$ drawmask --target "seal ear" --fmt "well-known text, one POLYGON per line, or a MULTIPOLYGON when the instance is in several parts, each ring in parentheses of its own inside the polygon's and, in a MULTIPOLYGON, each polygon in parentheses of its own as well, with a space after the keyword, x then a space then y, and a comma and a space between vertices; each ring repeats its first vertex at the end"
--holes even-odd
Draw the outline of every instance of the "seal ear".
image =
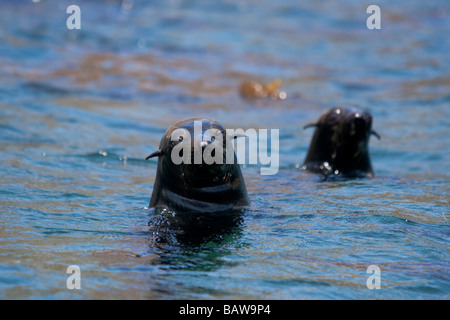
POLYGON ((317 127, 319 125, 316 123, 310 123, 312 124, 308 124, 303 127, 303 129, 305 129, 313 127, 317 127))
POLYGON ((145 158, 145 160, 147 160, 154 157, 158 157, 164 154, 163 153, 161 150, 158 150, 154 152, 145 158))
POLYGON ((382 138, 380 136, 376 131, 372 130, 369 132, 376 137, 377 137, 378 141, 379 140, 382 138))

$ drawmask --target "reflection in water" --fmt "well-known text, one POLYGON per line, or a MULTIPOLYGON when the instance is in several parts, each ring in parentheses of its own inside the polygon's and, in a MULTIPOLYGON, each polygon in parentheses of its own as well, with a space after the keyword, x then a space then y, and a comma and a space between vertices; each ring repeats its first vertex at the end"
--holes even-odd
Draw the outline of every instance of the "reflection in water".
POLYGON ((228 234, 234 233, 239 229, 243 219, 241 210, 236 210, 231 212, 215 213, 174 213, 165 210, 155 213, 149 223, 150 231, 154 234, 156 242, 161 243, 178 244, 186 246, 197 245, 212 240, 217 240, 228 234))
POLYGON ((151 264, 167 265, 173 268, 202 270, 214 268, 218 268, 223 265, 221 259, 227 252, 226 247, 238 240, 242 232, 243 217, 244 213, 242 210, 237 210, 219 213, 175 213, 164 210, 152 210, 151 218, 148 224, 151 237, 148 252, 143 255, 154 254, 160 255, 158 259, 153 259, 151 264))

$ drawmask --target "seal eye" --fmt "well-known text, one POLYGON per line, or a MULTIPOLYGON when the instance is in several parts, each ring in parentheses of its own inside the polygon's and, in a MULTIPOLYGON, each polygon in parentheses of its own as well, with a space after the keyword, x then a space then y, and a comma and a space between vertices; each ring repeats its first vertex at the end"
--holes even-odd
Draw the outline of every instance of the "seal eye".
POLYGON ((172 147, 176 147, 175 146, 183 141, 183 136, 179 136, 178 140, 172 140, 171 145, 172 143, 172 147))

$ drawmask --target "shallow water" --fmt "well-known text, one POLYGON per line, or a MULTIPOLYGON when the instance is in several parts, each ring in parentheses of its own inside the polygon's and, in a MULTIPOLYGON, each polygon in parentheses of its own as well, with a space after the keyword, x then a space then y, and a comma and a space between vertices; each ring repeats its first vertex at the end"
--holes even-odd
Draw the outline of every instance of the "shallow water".
POLYGON ((366 29, 366 6, 357 1, 326 1, 294 4, 288 1, 181 1, 78 1, 82 14, 81 30, 66 29, 68 1, 3 1, 0 5, 0 299, 447 299, 450 292, 449 272, 450 114, 450 41, 448 37, 450 5, 447 1, 411 1, 403 5, 378 0, 382 15, 382 30, 366 29), (157 241, 154 232, 155 213, 147 208, 156 174, 156 161, 143 159, 157 148, 162 135, 172 123, 191 116, 211 117, 229 128, 280 129, 280 169, 275 176, 260 176, 258 164, 241 167, 252 204, 230 224, 199 241, 157 241), (325 110, 336 105, 355 106, 370 111, 381 140, 371 139, 370 150, 375 179, 321 181, 320 177, 300 171, 313 131, 302 129, 305 124, 315 121, 325 110), (238 95, 240 82, 252 79, 267 83, 276 78, 282 79, 281 88, 287 92, 287 100, 244 100, 238 95), (67 290, 67 266, 76 264, 81 268, 81 290, 67 290), (366 285, 369 265, 378 265, 381 271, 381 290, 369 290, 366 285))

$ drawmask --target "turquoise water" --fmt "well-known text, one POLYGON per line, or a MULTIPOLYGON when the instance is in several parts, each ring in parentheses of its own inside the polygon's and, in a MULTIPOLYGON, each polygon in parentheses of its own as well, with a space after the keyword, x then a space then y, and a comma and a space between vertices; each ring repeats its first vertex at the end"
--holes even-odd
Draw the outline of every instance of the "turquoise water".
POLYGON ((1 1, 0 10, 0 299, 448 299, 450 292, 449 272, 450 90, 449 1, 410 1, 400 4, 377 0, 381 10, 381 30, 366 29, 367 5, 357 1, 292 2, 288 1, 76 1, 81 10, 81 30, 66 29, 67 10, 72 1, 1 1), (163 243, 155 233, 156 213, 147 209, 156 173, 156 161, 143 159, 157 148, 162 134, 173 123, 190 116, 211 117, 227 128, 280 129, 279 170, 275 176, 261 176, 258 164, 241 167, 252 204, 232 221, 192 242, 174 237, 163 243), (321 181, 320 177, 300 171, 313 132, 302 127, 316 120, 328 108, 340 105, 369 109, 382 140, 371 139, 370 151, 375 177, 371 179, 321 181), (287 99, 247 101, 239 96, 239 83, 250 79, 265 83, 279 77, 287 99), (66 285, 68 265, 79 265, 81 272, 81 290, 69 290, 66 285), (369 290, 366 284, 370 264, 380 267, 381 289, 369 290))

